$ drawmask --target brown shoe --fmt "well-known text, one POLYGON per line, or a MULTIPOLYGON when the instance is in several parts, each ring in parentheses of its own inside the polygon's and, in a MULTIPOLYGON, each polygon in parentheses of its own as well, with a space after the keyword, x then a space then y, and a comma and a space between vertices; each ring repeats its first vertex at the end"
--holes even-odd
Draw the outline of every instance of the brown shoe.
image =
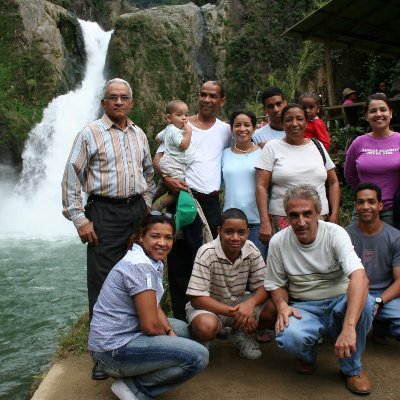
POLYGON ((346 380, 346 387, 352 392, 358 394, 362 394, 366 395, 370 393, 371 393, 372 389, 371 385, 366 373, 362 370, 360 373, 354 376, 345 376, 346 380))
POLYGON ((295 367, 297 373, 303 375, 309 375, 313 373, 315 369, 315 363, 312 363, 305 361, 298 357, 295 357, 294 363, 295 367))
POLYGON ((256 340, 259 343, 268 343, 272 341, 272 336, 268 329, 260 329, 257 331, 256 340))

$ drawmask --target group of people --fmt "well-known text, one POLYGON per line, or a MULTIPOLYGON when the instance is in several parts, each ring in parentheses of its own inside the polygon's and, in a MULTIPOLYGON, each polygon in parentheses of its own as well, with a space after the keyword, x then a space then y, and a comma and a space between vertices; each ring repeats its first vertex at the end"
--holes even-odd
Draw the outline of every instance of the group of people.
POLYGON ((229 125, 217 118, 226 100, 224 86, 218 81, 206 81, 199 91, 199 112, 189 117, 187 105, 181 101, 170 101, 166 110, 167 128, 157 136, 161 144, 152 162, 146 135, 127 117, 133 105, 132 92, 128 82, 117 78, 106 83, 102 100, 104 116, 86 127, 77 135, 66 166, 62 184, 63 214, 73 222, 83 243, 87 243, 87 280, 91 325, 88 345, 94 362, 93 379, 117 378, 111 389, 121 399, 146 399, 153 398, 187 380, 207 366, 209 342, 226 332, 243 357, 257 359, 263 354, 253 334, 262 342, 264 329, 275 329, 277 345, 294 355, 296 372, 311 374, 315 367, 315 345, 325 334, 335 338, 335 352, 347 386, 353 393, 368 394, 372 387, 360 363, 371 324, 375 340, 382 342, 390 335, 400 339, 399 280, 400 233, 388 224, 400 177, 389 178, 375 166, 381 163, 395 172, 400 166, 398 134, 390 130, 391 107, 384 95, 371 96, 366 114, 373 131, 350 147, 346 171, 355 194, 354 224, 345 230, 338 225, 340 190, 333 163, 329 156, 329 136, 318 119, 319 97, 313 93, 305 93, 296 104, 287 104, 279 88, 269 87, 261 97, 270 123, 256 131, 256 115, 247 111, 233 112, 229 125), (194 199, 202 216, 177 232, 173 218, 179 191, 188 191, 194 199), (163 289, 163 262, 168 257, 168 280, 174 318, 167 318, 160 306, 163 289), (154 170, 159 174, 160 182, 155 203, 154 170), (213 240, 204 242, 203 225, 212 233, 213 240), (221 187, 224 191, 223 214, 220 202, 221 187), (90 196, 83 205, 82 190, 90 196), (126 246, 133 234, 134 245, 126 246))

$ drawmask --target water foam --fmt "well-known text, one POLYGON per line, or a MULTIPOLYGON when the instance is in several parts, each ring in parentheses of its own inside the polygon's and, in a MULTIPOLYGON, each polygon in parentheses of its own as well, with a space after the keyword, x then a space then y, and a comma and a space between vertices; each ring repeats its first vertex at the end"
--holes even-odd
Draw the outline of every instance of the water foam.
POLYGON ((102 89, 105 83, 103 72, 109 42, 112 32, 104 32, 97 23, 79 20, 83 33, 87 62, 84 78, 80 88, 52 100, 44 112, 42 121, 31 130, 23 155, 23 169, 17 183, 9 173, 0 183, 0 196, 1 200, 0 217, 0 238, 39 238, 47 240, 58 239, 65 236, 69 237, 78 235, 72 223, 64 218, 61 213, 61 181, 65 165, 75 137, 79 130, 88 123, 96 119, 99 113, 99 105, 102 89))

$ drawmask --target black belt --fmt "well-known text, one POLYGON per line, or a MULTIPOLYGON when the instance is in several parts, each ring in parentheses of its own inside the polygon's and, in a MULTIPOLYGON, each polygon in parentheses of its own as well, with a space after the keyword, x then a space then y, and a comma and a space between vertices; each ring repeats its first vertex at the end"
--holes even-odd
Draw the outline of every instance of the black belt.
POLYGON ((142 197, 141 195, 137 194, 127 198, 116 198, 108 197, 97 195, 90 195, 88 198, 88 202, 93 201, 97 201, 109 203, 114 204, 124 204, 131 205, 137 201, 138 199, 142 197))
POLYGON ((220 191, 214 191, 210 193, 207 194, 199 192, 193 189, 190 189, 192 194, 194 198, 199 199, 210 197, 211 197, 220 196, 218 195, 222 192, 220 191))

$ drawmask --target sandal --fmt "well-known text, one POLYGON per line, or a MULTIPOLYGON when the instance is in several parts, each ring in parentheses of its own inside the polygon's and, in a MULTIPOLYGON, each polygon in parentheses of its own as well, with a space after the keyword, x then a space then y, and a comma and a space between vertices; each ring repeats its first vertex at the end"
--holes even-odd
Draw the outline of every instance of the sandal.
POLYGON ((272 341, 272 336, 268 329, 260 329, 257 331, 256 340, 257 342, 262 343, 268 343, 272 341))

